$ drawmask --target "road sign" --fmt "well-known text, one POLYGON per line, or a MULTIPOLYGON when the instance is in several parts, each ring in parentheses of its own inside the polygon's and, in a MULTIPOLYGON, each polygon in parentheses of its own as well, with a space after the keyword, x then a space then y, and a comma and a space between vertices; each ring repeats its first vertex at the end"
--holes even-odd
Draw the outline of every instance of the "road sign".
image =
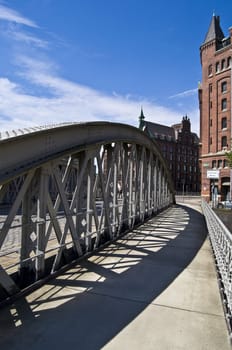
POLYGON ((219 179, 219 170, 207 170, 207 178, 210 179, 219 179))

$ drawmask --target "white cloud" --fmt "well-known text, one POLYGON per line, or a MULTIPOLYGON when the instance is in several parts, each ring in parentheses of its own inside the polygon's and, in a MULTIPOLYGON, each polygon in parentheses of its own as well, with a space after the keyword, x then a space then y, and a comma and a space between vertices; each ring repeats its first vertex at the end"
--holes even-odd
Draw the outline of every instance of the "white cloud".
MULTIPOLYGON (((10 130, 25 127, 67 122, 81 122, 103 120, 126 123, 138 126, 138 118, 141 106, 143 106, 145 117, 149 121, 167 125, 171 125, 181 121, 182 117, 179 112, 171 108, 167 108, 159 105, 143 97, 135 97, 129 94, 123 96, 115 92, 108 94, 99 91, 72 81, 65 79, 59 75, 56 62, 50 60, 40 51, 49 45, 49 43, 29 33, 22 32, 18 27, 18 32, 12 31, 13 35, 12 39, 29 44, 36 48, 33 54, 44 59, 35 59, 23 53, 23 47, 17 46, 17 52, 13 51, 14 60, 17 64, 17 70, 16 74, 21 77, 21 82, 16 82, 7 78, 0 78, 0 131, 10 130), (39 94, 35 92, 39 90, 39 94)), ((30 27, 38 27, 34 22, 20 15, 19 13, 4 6, 0 5, 0 19, 26 25, 30 27)), ((196 111, 194 110, 188 114, 192 123, 192 130, 198 131, 198 119, 196 111)), ((196 92, 197 89, 193 89, 174 96, 188 95, 192 92, 196 92)))
POLYGON ((20 41, 25 43, 29 45, 33 45, 40 48, 47 48, 48 46, 48 42, 44 40, 38 38, 29 34, 27 34, 22 32, 16 31, 18 32, 12 31, 10 33, 11 37, 17 41, 20 41))
POLYGON ((0 20, 9 21, 7 22, 12 22, 25 25, 31 27, 37 28, 38 27, 34 22, 27 18, 22 16, 16 11, 9 8, 5 6, 0 4, 0 20))
POLYGON ((35 96, 25 93, 23 86, 19 85, 7 79, 0 79, 0 106, 1 130, 23 127, 24 126, 37 126, 45 124, 79 121, 106 120, 138 125, 138 116, 142 105, 148 120, 166 124, 169 125, 176 122, 180 117, 177 113, 164 107, 155 105, 145 99, 131 99, 127 96, 111 95, 104 94, 98 91, 82 85, 64 79, 50 71, 47 66, 40 62, 30 59, 24 59, 27 64, 24 76, 30 83, 43 88, 47 91, 47 95, 52 95, 52 97, 43 97, 35 96))
POLYGON ((183 92, 173 95, 169 97, 170 99, 175 98, 183 98, 196 95, 198 90, 199 89, 195 88, 193 89, 187 90, 183 92))

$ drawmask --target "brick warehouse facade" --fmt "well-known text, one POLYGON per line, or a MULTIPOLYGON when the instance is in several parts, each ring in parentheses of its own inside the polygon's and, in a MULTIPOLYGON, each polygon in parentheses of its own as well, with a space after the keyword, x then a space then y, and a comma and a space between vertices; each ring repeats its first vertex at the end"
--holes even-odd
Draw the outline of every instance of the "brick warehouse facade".
POLYGON ((187 193, 196 193, 200 192, 200 179, 199 156, 199 139, 197 135, 191 132, 191 125, 190 120, 187 116, 183 117, 182 122, 171 126, 172 127, 146 121, 142 109, 139 119, 139 128, 142 130, 157 143, 171 173, 176 192, 187 193))
POLYGON ((232 28, 229 29, 229 36, 225 37, 220 26, 220 17, 213 15, 209 28, 204 41, 200 48, 200 54, 202 69, 202 82, 199 86, 200 129, 200 150, 201 176, 202 189, 201 193, 204 198, 209 201, 213 197, 218 197, 219 201, 230 197, 230 171, 225 153, 231 149, 231 65, 232 47, 231 42, 232 28))

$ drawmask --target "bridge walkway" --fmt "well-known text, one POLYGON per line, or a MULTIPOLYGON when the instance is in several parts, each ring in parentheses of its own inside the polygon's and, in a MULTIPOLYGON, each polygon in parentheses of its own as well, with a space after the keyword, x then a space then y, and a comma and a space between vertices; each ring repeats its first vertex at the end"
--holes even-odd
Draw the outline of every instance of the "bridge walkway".
POLYGON ((231 349, 218 286, 214 262, 204 220, 198 203, 184 203, 173 206, 127 235, 86 259, 30 294, 16 301, 13 305, 4 307, 0 312, 0 348, 5 350, 38 349, 73 349, 90 350, 137 349, 141 350, 158 349, 224 350, 231 349))

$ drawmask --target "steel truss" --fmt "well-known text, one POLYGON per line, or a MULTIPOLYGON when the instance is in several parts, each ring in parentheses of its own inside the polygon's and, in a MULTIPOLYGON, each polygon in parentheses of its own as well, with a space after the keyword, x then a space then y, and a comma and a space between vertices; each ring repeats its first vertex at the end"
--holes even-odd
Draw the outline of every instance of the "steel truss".
MULTIPOLYGON (((95 250, 103 244, 116 238, 153 215, 158 211, 173 203, 173 190, 169 175, 164 162, 155 144, 142 133, 138 129, 119 124, 103 123, 109 135, 103 133, 104 137, 99 136, 99 131, 102 127, 102 123, 86 123, 84 131, 82 125, 71 126, 62 131, 60 126, 58 132, 62 137, 57 147, 59 152, 52 147, 43 154, 38 148, 40 143, 36 141, 33 149, 34 136, 41 137, 41 143, 46 138, 45 131, 41 131, 22 139, 20 145, 25 148, 25 152, 34 152, 34 157, 16 156, 14 160, 6 161, 0 171, 1 180, 0 185, 0 300, 16 294, 22 289, 47 275, 55 273, 63 266, 95 250), (72 146, 64 144, 64 139, 74 127, 76 128, 75 139, 79 140, 78 132, 88 132, 89 138, 87 143, 76 141, 72 141, 72 146), (125 134, 131 133, 130 137, 121 136, 120 131, 125 134), (27 150, 29 145, 34 151, 27 150)), ((49 134, 50 141, 56 138, 57 131, 54 127, 49 134)), ((17 147, 18 137, 9 141, 9 146, 13 151, 12 142, 17 147)), ((7 141, 4 142, 5 151, 9 153, 7 141)))

